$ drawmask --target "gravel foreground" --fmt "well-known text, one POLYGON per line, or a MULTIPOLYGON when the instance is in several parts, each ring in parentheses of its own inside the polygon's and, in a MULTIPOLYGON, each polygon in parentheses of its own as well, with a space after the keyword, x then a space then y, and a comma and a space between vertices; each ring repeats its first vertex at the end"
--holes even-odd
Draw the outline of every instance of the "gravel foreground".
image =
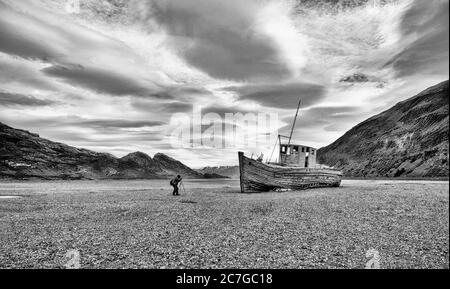
POLYGON ((0 198, 0 268, 65 268, 68 261, 67 251, 74 249, 80 253, 81 268, 364 268, 371 257, 365 254, 372 248, 379 253, 380 268, 449 268, 449 182, 405 181, 343 181, 342 187, 292 192, 252 194, 240 194, 237 181, 190 181, 185 183, 186 191, 179 197, 172 196, 166 181, 84 182, 0 183, 0 196, 22 196, 14 199, 0 198))

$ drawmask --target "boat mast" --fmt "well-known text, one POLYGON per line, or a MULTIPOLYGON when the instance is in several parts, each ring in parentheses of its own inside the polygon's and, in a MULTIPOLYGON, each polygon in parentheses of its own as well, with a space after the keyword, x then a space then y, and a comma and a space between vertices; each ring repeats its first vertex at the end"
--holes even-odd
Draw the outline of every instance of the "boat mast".
MULTIPOLYGON (((301 104, 301 100, 300 98, 297 108, 296 113, 291 131, 290 135, 289 137, 285 136, 279 134, 278 137, 277 141, 281 148, 281 137, 288 138, 289 138, 288 144, 288 148, 291 142, 292 137, 296 122, 296 120, 298 116, 299 109, 301 104)), ((268 163, 271 161, 274 151, 276 147, 276 144, 275 144, 270 157, 268 163)), ((279 155, 279 161, 281 164, 282 160, 281 155, 279 155)))
POLYGON ((296 121, 298 114, 301 103, 301 99, 300 98, 298 105, 297 110, 295 115, 293 124, 289 138, 288 145, 289 146, 291 142, 292 137, 296 122, 296 121))

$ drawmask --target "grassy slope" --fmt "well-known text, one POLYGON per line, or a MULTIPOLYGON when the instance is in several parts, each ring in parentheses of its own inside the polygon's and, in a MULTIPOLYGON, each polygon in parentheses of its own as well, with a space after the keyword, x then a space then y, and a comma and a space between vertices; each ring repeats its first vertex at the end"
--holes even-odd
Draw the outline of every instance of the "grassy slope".
POLYGON ((356 177, 448 177, 449 173, 448 150, 449 110, 448 87, 448 80, 428 89, 416 96, 399 103, 390 109, 357 125, 332 144, 319 150, 319 162, 341 168, 347 176, 356 177))

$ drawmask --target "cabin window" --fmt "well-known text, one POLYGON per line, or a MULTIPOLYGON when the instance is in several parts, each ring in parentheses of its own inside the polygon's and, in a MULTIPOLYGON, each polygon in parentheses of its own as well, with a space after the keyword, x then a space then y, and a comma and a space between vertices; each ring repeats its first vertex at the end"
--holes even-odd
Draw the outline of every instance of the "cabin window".
POLYGON ((307 154, 308 153, 310 152, 310 148, 308 146, 306 149, 307 154))
POLYGON ((298 146, 294 146, 293 148, 293 152, 296 153, 298 153, 299 149, 299 147, 298 146))
POLYGON ((313 148, 311 151, 311 155, 314 155, 315 154, 315 150, 313 148))
POLYGON ((302 147, 301 150, 303 154, 305 151, 305 147, 302 147))

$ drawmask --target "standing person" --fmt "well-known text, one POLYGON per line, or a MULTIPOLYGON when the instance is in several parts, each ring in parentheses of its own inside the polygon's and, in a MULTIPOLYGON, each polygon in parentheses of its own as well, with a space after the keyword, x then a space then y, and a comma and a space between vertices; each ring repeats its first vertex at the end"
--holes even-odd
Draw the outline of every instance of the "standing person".
POLYGON ((174 196, 179 195, 178 189, 178 185, 181 183, 182 179, 183 178, 179 175, 176 175, 178 176, 174 178, 170 181, 170 185, 174 188, 173 193, 174 196))

